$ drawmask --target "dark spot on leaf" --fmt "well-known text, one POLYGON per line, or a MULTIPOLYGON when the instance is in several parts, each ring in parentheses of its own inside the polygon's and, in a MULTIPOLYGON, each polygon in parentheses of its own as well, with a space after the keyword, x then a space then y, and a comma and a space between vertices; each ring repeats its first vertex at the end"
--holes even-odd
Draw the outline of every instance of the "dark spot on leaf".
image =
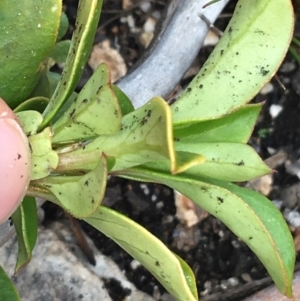
POLYGON ((235 165, 240 166, 246 165, 244 164, 246 163, 242 160, 235 165))
POLYGON ((220 197, 217 197, 219 204, 223 203, 224 201, 224 199, 220 197))
POLYGON ((190 87, 189 88, 188 86, 187 91, 189 94, 192 90, 192 88, 190 87))
POLYGON ((223 49, 220 51, 221 57, 224 53, 224 50, 223 49))
POLYGON ((84 102, 84 104, 88 102, 88 99, 84 99, 82 102, 83 104, 84 102))
POLYGON ((76 111, 76 109, 73 109, 69 115, 70 118, 74 118, 73 117, 76 111))
POLYGON ((263 67, 261 67, 260 72, 260 73, 262 76, 266 76, 269 72, 269 70, 268 70, 263 67))
POLYGON ((102 89, 103 85, 102 85, 98 88, 97 93, 98 94, 101 89, 102 89))
POLYGON ((18 160, 22 158, 22 157, 18 152, 17 160, 18 158, 18 160))
POLYGON ((249 239, 250 240, 252 240, 254 238, 250 236, 249 239))
POLYGON ((160 267, 160 265, 159 261, 156 261, 155 264, 157 267, 160 267))
POLYGON ((87 179, 84 183, 85 186, 88 186, 89 185, 89 181, 87 179))
POLYGON ((203 88, 203 84, 200 84, 199 87, 201 90, 203 88))

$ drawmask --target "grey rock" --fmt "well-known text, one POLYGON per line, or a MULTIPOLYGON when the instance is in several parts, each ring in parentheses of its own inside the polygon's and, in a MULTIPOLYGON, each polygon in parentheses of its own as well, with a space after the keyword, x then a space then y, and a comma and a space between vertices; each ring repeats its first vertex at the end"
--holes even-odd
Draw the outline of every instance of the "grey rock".
POLYGON ((292 226, 296 228, 300 226, 300 213, 297 211, 291 210, 293 211, 287 210, 284 211, 284 216, 287 222, 292 226))
POLYGON ((32 261, 14 276, 14 268, 16 260, 17 248, 17 243, 16 238, 9 240, 0 250, 0 263, 9 276, 12 278, 23 301, 58 301, 62 300, 67 301, 92 301, 96 300, 107 301, 113 301, 108 294, 102 279, 105 278, 109 279, 113 278, 120 282, 121 286, 131 291, 130 295, 126 297, 125 301, 154 301, 154 299, 142 292, 138 291, 132 283, 130 283, 123 273, 113 261, 108 257, 104 256, 95 248, 89 239, 89 243, 94 252, 97 263, 95 267, 89 264, 78 247, 70 229, 61 223, 55 222, 50 229, 40 228, 39 232, 38 241, 33 253, 32 261))
POLYGON ((283 201, 283 206, 290 209, 293 209, 299 205, 300 199, 300 187, 299 183, 297 183, 295 184, 283 189, 281 192, 281 198, 283 201))

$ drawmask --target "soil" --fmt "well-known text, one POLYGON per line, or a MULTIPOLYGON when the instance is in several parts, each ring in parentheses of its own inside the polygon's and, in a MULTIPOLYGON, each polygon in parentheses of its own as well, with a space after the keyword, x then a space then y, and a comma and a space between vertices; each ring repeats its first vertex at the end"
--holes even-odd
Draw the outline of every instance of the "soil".
MULTIPOLYGON (((161 240, 173 251, 184 259, 194 271, 201 300, 226 300, 230 301, 239 300, 264 286, 268 285, 270 281, 265 269, 248 247, 233 234, 218 220, 213 217, 209 216, 192 228, 186 228, 175 216, 176 212, 173 190, 165 186, 154 184, 143 184, 123 179, 112 177, 109 181, 104 204, 128 216, 142 225, 161 240)), ((276 78, 271 81, 272 91, 264 95, 260 94, 252 102, 260 102, 266 100, 250 143, 265 160, 279 151, 284 151, 289 161, 293 164, 298 160, 300 147, 300 104, 299 99, 300 89, 299 80, 300 76, 299 67, 289 52, 277 75, 287 90, 283 89, 276 78), (283 111, 275 118, 270 115, 270 108, 279 105, 283 111)), ((137 41, 137 36, 131 33, 127 23, 121 22, 120 17, 130 15, 135 19, 137 28, 142 26, 148 16, 139 9, 138 5, 127 11, 122 11, 122 0, 104 0, 103 12, 96 42, 108 37, 113 46, 118 34, 118 48, 129 69, 134 65, 144 50, 137 41)), ((81 223, 83 229, 93 240, 102 253, 111 257, 125 272, 128 279, 134 283, 138 289, 142 290, 159 300, 171 300, 164 289, 149 272, 139 265, 135 266, 132 258, 112 241, 86 224, 81 223)), ((300 213, 298 194, 292 201, 282 199, 282 190, 299 183, 299 178, 287 171, 286 161, 277 166, 269 196, 270 200, 281 200, 281 209, 283 213, 290 209, 300 213)), ((129 292, 124 289, 112 278, 106 285, 114 301, 121 301, 129 292)), ((70 27, 66 38, 70 37, 73 29, 78 1, 64 0, 64 8, 70 20, 70 27)), ((45 207, 47 219, 57 218, 53 205, 46 203, 45 207)), ((212 48, 208 47, 199 52, 199 60, 204 62, 212 48)), ((151 1, 154 9, 160 11, 164 8, 164 1, 151 1)), ((91 73, 91 69, 87 65, 79 89, 91 73)), ((227 18, 218 20, 218 27, 224 28, 227 18)), ((225 12, 230 14, 234 5, 230 5, 225 12)), ((181 82, 183 86, 191 79, 187 78, 181 82)), ((291 230, 295 233, 296 227, 291 225, 291 230)))

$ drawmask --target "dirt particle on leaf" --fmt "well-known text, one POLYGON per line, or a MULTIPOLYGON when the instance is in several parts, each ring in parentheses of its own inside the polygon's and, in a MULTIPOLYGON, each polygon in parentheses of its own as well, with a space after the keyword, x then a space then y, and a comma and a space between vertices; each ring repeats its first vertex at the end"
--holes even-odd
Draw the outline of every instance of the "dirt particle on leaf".
POLYGON ((269 72, 270 71, 264 68, 266 67, 261 67, 260 72, 260 73, 262 76, 266 76, 269 72))
POLYGON ((73 109, 69 115, 70 118, 74 118, 73 117, 76 111, 76 109, 73 109))
POLYGON ((221 204, 224 202, 224 199, 220 197, 217 197, 217 199, 220 205, 221 204))

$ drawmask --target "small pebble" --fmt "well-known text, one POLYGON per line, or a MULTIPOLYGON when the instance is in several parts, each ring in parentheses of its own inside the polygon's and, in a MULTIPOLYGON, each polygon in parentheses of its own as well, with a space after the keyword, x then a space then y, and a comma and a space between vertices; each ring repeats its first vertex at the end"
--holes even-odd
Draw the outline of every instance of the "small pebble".
POLYGON ((284 62, 281 66, 279 71, 283 73, 289 73, 295 70, 296 66, 297 65, 293 62, 284 62))
POLYGON ((209 291, 213 290, 212 289, 212 285, 211 281, 206 281, 204 284, 204 288, 209 291))
POLYGON ((151 3, 149 2, 145 2, 140 4, 140 8, 144 13, 148 13, 150 11, 151 7, 151 3))
POLYGON ((267 149, 270 155, 274 155, 277 151, 277 150, 271 147, 267 147, 267 149))
POLYGON ((157 197, 154 193, 151 197, 151 201, 155 202, 157 199, 157 197))
POLYGON ((270 114, 273 119, 274 119, 280 114, 283 109, 284 108, 280 105, 272 104, 270 107, 270 114))
POLYGON ((244 281, 248 283, 253 282, 253 280, 251 276, 247 273, 243 273, 241 276, 241 277, 244 281))
POLYGON ((298 227, 300 226, 300 216, 299 212, 293 210, 293 211, 286 210, 284 213, 284 215, 286 219, 291 226, 298 227))
POLYGON ((262 95, 266 95, 272 92, 274 88, 272 83, 270 82, 268 83, 262 88, 260 92, 262 95))
POLYGON ((149 195, 150 191, 147 185, 145 184, 140 184, 140 187, 143 191, 145 195, 149 195))
POLYGON ((158 287, 159 286, 154 286, 153 291, 153 295, 152 295, 155 300, 160 300, 161 294, 160 295, 160 291, 158 287))
POLYGON ((155 31, 156 21, 156 20, 152 18, 148 18, 144 24, 143 28, 144 30, 144 32, 149 33, 153 33, 155 31))
POLYGON ((130 265, 132 269, 132 270, 136 270, 137 268, 141 266, 140 262, 138 262, 138 261, 134 259, 134 260, 131 261, 130 265))
POLYGON ((228 287, 228 280, 221 280, 221 282, 220 287, 224 290, 226 290, 228 287))
POLYGON ((280 210, 282 207, 283 201, 281 200, 273 200, 272 203, 280 210))
POLYGON ((175 217, 171 215, 166 215, 168 216, 164 216, 162 222, 163 224, 167 224, 173 222, 175 218, 175 217))
POLYGON ((287 172, 292 175, 296 175, 300 180, 300 161, 290 162, 292 161, 286 161, 285 167, 287 172))
POLYGON ((157 203, 156 206, 157 209, 160 209, 164 207, 164 203, 161 201, 157 203))
POLYGON ((238 278, 234 277, 232 277, 228 279, 228 284, 232 287, 233 287, 239 284, 239 282, 238 278))

